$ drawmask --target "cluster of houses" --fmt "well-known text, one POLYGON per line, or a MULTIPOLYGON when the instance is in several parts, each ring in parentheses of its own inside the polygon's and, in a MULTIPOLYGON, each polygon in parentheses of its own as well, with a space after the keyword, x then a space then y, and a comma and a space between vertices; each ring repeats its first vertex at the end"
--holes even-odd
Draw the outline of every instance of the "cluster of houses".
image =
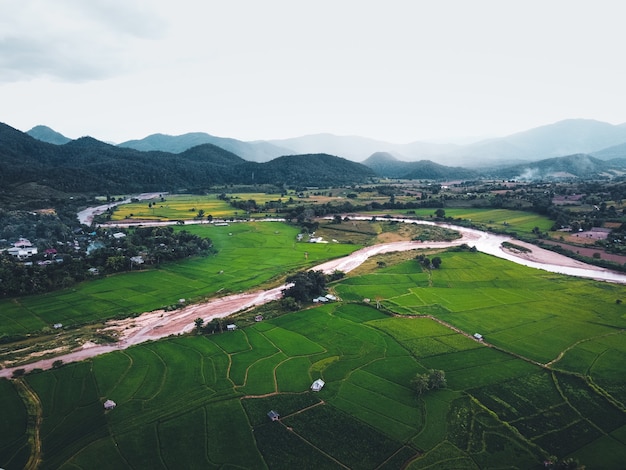
POLYGON ((325 303, 331 301, 336 301, 337 297, 331 294, 327 294, 324 296, 319 296, 313 299, 312 298, 313 303, 325 303))

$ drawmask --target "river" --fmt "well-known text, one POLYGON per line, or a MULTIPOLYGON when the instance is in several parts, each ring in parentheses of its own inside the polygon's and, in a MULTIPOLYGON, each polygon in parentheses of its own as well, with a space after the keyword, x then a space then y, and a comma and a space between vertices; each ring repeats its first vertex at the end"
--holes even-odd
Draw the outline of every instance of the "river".
MULTIPOLYGON (((348 272, 356 268, 369 258, 384 253, 431 248, 445 248, 465 244, 476 247, 478 251, 530 267, 556 273, 623 284, 626 284, 626 275, 577 261, 560 254, 527 243, 521 242, 510 237, 452 225, 409 219, 384 219, 403 222, 442 226, 457 231, 461 234, 461 238, 450 242, 426 242, 406 241, 387 243, 362 248, 342 258, 323 263, 313 268, 328 273, 338 270, 348 272), (530 251, 523 253, 508 251, 502 248, 502 242, 510 242, 523 247, 530 251)), ((105 323, 105 330, 114 331, 118 334, 120 339, 117 343, 105 345, 87 343, 81 348, 61 355, 14 367, 8 367, 0 370, 0 377, 11 377, 14 369, 19 368, 29 371, 35 368, 48 369, 52 367, 54 361, 59 360, 66 362, 78 361, 116 350, 121 350, 149 340, 156 340, 175 334, 189 333, 193 328, 195 319, 201 317, 207 322, 214 318, 223 318, 245 309, 279 299, 287 286, 283 285, 266 291, 253 291, 212 299, 204 303, 191 305, 179 310, 167 312, 161 310, 144 313, 138 317, 121 320, 111 320, 105 323)), ((371 220, 371 217, 351 217, 358 220, 371 220)))

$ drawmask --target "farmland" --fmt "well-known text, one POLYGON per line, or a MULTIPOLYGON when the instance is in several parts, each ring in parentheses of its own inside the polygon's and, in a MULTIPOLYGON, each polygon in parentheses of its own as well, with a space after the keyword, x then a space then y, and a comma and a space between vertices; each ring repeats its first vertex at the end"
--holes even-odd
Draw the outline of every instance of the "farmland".
POLYGON ((195 301, 213 296, 246 290, 271 282, 277 283, 287 273, 317 264, 322 261, 345 255, 357 249, 359 245, 296 243, 297 228, 281 223, 263 223, 259 222, 226 226, 198 225, 184 227, 189 231, 200 236, 211 238, 218 252, 214 255, 161 265, 158 269, 131 272, 86 282, 74 288, 42 295, 0 300, 0 325, 2 333, 8 335, 22 335, 37 333, 58 323, 71 327, 112 318, 126 317, 176 304, 182 298, 188 301, 195 301))
MULTIPOLYGON (((624 305, 620 302, 626 292, 623 286, 570 278, 520 266, 479 253, 450 251, 441 253, 441 269, 426 270, 414 259, 346 277, 331 286, 343 301, 266 320, 243 329, 222 334, 184 336, 144 344, 23 378, 39 396, 45 414, 41 433, 44 468, 295 468, 398 468, 408 463, 408 468, 541 468, 545 456, 576 457, 589 468, 618 469, 626 459, 625 385, 620 366, 626 354, 624 305), (416 396, 410 386, 411 378, 430 369, 445 370, 448 387, 416 396), (327 383, 320 393, 308 391, 312 381, 320 377, 327 383), (101 404, 112 398, 118 407, 105 413, 101 404), (279 411, 281 420, 273 423, 266 417, 269 410, 279 411), (380 310, 362 300, 379 298, 380 310), (470 337, 475 331, 485 335, 482 343, 470 337)), ((3 468, 21 468, 26 459, 21 431, 27 424, 26 410, 16 405, 8 418, 18 431, 7 431, 0 452, 3 468)), ((13 386, 2 380, 0 392, 6 403, 20 403, 13 386)))

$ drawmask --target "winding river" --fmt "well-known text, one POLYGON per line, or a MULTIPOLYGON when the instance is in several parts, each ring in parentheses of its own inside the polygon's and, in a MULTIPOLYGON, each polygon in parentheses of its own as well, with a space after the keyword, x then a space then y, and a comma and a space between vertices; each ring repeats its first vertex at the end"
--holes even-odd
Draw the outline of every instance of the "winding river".
MULTIPOLYGON (((577 261, 560 254, 504 236, 452 225, 409 219, 384 219, 416 224, 437 225, 457 231, 461 234, 461 238, 450 242, 426 242, 406 241, 387 243, 362 248, 345 257, 323 263, 311 269, 320 270, 329 273, 338 270, 349 272, 357 267, 370 257, 383 253, 431 248, 444 248, 466 244, 474 247, 479 251, 530 267, 556 273, 622 284, 626 284, 626 275, 577 261), (523 253, 502 249, 502 242, 510 242, 528 249, 523 253)), ((284 285, 269 290, 255 291, 212 299, 204 303, 191 305, 179 310, 167 312, 161 310, 144 313, 138 317, 121 320, 112 320, 107 322, 104 329, 116 332, 119 338, 118 343, 103 345, 87 343, 81 348, 61 355, 14 367, 8 367, 0 370, 0 377, 11 377, 14 369, 19 368, 29 371, 36 368, 43 369, 51 368, 54 361, 73 362, 117 350, 121 350, 148 340, 155 340, 175 334, 187 333, 194 328, 194 320, 200 316, 206 321, 216 318, 223 318, 242 310, 278 299, 282 296, 282 290, 288 286, 284 285)), ((92 208, 92 212, 84 211, 80 214, 85 218, 97 208, 92 208)), ((371 217, 352 217, 353 219, 370 220, 371 217)))

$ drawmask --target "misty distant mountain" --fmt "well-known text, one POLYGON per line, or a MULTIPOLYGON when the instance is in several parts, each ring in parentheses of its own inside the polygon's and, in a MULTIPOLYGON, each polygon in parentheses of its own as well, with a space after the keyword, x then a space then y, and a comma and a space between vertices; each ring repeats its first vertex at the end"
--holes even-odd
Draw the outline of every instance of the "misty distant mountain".
POLYGON ((604 161, 587 154, 576 154, 562 157, 556 157, 528 163, 498 169, 494 171, 494 175, 500 178, 541 181, 574 178, 595 178, 602 177, 619 176, 624 174, 626 170, 626 159, 622 160, 617 159, 610 161, 604 161))
POLYGON ((418 160, 437 157, 445 154, 459 147, 453 144, 443 144, 420 142, 414 142, 406 144, 398 144, 357 136, 341 136, 324 133, 287 139, 268 141, 276 145, 290 148, 299 153, 325 152, 355 161, 362 162, 374 153, 385 152, 405 160, 418 160))
POLYGON ((292 149, 297 153, 315 153, 324 152, 332 154, 355 161, 361 162, 374 152, 381 151, 388 152, 393 151, 393 144, 368 138, 356 136, 339 136, 327 133, 322 134, 308 135, 300 137, 278 140, 270 140, 269 142, 275 145, 292 149))
POLYGON ((402 161, 389 153, 383 152, 377 152, 361 163, 369 167, 379 175, 387 178, 437 180, 460 179, 469 179, 478 177, 477 172, 463 168, 446 166, 435 163, 429 160, 423 160, 410 162, 402 161))
MULTIPOLYGON (((599 121, 583 119, 570 119, 502 137, 482 140, 465 145, 414 141, 406 144, 398 144, 357 136, 341 136, 330 134, 318 134, 279 140, 245 142, 235 139, 219 137, 200 132, 189 133, 177 136, 154 134, 143 139, 124 142, 118 146, 143 151, 161 151, 171 153, 180 153, 199 144, 210 143, 252 162, 266 162, 280 156, 298 154, 330 154, 361 163, 372 155, 381 152, 391 155, 400 161, 411 162, 428 160, 441 165, 474 169, 510 166, 544 159, 581 153, 590 154, 602 159, 608 159, 626 157, 622 144, 626 145, 626 124, 614 125, 599 121)), ((40 140, 49 141, 55 138, 55 143, 70 140, 42 125, 31 130, 40 140)))
POLYGON ((482 168, 495 165, 510 165, 579 153, 590 153, 626 142, 626 125, 614 125, 594 120, 570 119, 503 137, 483 140, 466 145, 417 142, 406 144, 397 144, 353 136, 337 136, 330 134, 318 134, 289 139, 271 141, 272 143, 293 149, 300 153, 317 152, 327 152, 357 161, 363 161, 369 156, 378 152, 384 152, 406 161, 430 160, 439 164, 469 168, 482 168))
POLYGON ((36 139, 45 142, 58 145, 62 145, 67 143, 73 140, 55 131, 49 127, 42 125, 37 125, 25 133, 36 139))
POLYGON ((500 138, 486 140, 463 147, 446 155, 445 159, 448 163, 452 162, 467 167, 483 166, 489 164, 524 160, 529 161, 537 161, 552 157, 565 156, 580 153, 590 153, 626 142, 626 127, 593 120, 579 119, 571 119, 532 129, 500 138))
MULTIPOLYGON (((604 160, 609 160, 619 158, 626 158, 626 142, 618 145, 613 146, 600 150, 591 153, 591 155, 597 158, 604 160)), ((626 127, 626 125, 622 126, 626 127)))
POLYGON ((283 148, 264 141, 246 142, 230 138, 217 137, 206 133, 197 132, 175 136, 160 134, 154 134, 139 140, 133 140, 121 143, 117 146, 143 151, 162 151, 172 153, 180 153, 198 145, 209 143, 215 145, 239 156, 248 161, 261 162, 266 162, 280 156, 296 153, 293 149, 283 148))

